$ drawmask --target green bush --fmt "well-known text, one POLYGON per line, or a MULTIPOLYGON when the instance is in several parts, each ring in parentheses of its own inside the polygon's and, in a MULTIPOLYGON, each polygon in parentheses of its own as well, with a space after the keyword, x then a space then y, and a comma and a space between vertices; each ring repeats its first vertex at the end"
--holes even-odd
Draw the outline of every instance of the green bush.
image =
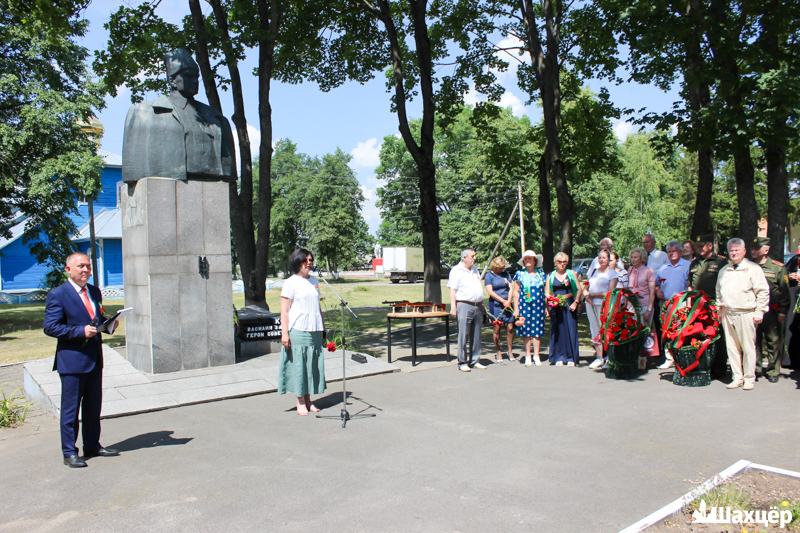
POLYGON ((25 398, 20 395, 14 395, 7 397, 4 392, 0 401, 0 427, 14 427, 23 424, 31 405, 23 399, 25 398))

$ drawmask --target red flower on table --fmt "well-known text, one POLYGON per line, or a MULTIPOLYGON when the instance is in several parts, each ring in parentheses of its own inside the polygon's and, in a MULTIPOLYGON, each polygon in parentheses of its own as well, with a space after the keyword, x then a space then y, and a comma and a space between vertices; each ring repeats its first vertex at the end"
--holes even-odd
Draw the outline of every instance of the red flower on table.
POLYGON ((326 344, 326 348, 329 352, 333 352, 336 351, 337 347, 336 343, 333 341, 331 341, 326 344))

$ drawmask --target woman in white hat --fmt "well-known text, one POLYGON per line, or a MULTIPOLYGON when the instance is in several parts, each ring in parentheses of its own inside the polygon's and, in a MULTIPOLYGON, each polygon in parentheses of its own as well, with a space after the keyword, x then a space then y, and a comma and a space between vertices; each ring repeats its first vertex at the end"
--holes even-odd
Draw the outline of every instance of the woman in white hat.
POLYGON ((537 254, 531 250, 526 250, 522 256, 523 269, 517 272, 514 277, 514 317, 523 317, 524 323, 516 327, 516 334, 523 337, 526 357, 525 366, 531 366, 531 344, 533 344, 533 362, 537 367, 542 364, 540 358, 541 338, 544 332, 545 308, 545 302, 544 277, 536 269, 538 262, 537 254))

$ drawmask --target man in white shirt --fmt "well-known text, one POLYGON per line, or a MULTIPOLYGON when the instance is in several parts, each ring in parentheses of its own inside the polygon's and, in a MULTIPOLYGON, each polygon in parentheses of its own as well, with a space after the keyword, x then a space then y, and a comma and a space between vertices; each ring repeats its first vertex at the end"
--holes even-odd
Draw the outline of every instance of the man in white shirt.
POLYGON ((450 290, 450 313, 457 318, 458 330, 458 350, 459 370, 469 372, 472 368, 485 369, 486 367, 479 362, 479 358, 481 346, 481 331, 483 319, 483 305, 484 291, 479 271, 474 266, 476 254, 473 249, 464 249, 461 254, 461 262, 451 269, 447 286, 450 290))
POLYGON ((732 238, 727 243, 729 263, 720 270, 716 285, 716 300, 719 310, 721 324, 724 330, 728 359, 733 375, 732 382, 726 386, 729 390, 741 387, 745 390, 754 389, 756 360, 755 339, 757 326, 762 322, 764 314, 769 310, 769 286, 761 266, 744 258, 746 250, 744 241, 739 238, 732 238))
MULTIPOLYGON (((673 240, 666 245, 668 261, 656 273, 656 293, 658 298, 661 302, 668 300, 678 293, 685 291, 688 286, 688 276, 690 263, 686 259, 682 258, 682 246, 680 242, 673 240)), ((657 368, 662 369, 667 369, 674 367, 674 360, 669 350, 664 350, 666 361, 657 368)), ((660 335, 660 330, 656 333, 660 335)))
POLYGON ((654 236, 650 233, 646 233, 642 238, 642 245, 648 254, 647 261, 647 267, 651 269, 656 274, 660 268, 668 262, 667 254, 663 251, 656 248, 656 241, 654 236))

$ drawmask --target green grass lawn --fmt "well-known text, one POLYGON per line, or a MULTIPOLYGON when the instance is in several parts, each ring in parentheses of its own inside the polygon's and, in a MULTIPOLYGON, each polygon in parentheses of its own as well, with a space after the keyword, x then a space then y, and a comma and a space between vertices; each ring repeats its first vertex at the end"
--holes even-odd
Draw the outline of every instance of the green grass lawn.
MULTIPOLYGON (((327 329, 340 330, 340 313, 338 299, 333 292, 339 293, 357 312, 360 319, 354 320, 348 316, 348 336, 352 339, 351 348, 379 355, 359 341, 359 337, 372 334, 383 334, 386 326, 386 308, 382 301, 402 300, 421 301, 424 293, 423 284, 389 284, 385 280, 365 279, 350 279, 331 282, 331 286, 321 283, 322 305, 327 329)), ((0 305, 0 364, 16 362, 52 356, 55 349, 55 340, 45 335, 42 330, 42 321, 44 313, 44 303, 38 304, 0 305)), ((105 335, 104 340, 110 347, 125 345, 125 330, 124 321, 113 336, 105 335)), ((279 313, 280 289, 267 290, 266 299, 271 311, 279 313)), ((584 314, 579 323, 579 334, 582 346, 588 347, 589 332, 584 314)), ((105 300, 104 305, 108 314, 115 312, 124 306, 123 300, 105 300)), ((240 309, 244 304, 244 295, 239 293, 232 295, 232 305, 240 309)), ((487 342, 484 353, 491 354, 491 329, 485 328, 485 335, 487 342)), ((443 280, 442 285, 443 300, 448 302, 449 294, 443 280)), ((521 350, 521 341, 515 341, 516 349, 521 350)), ((450 333, 455 341, 455 326, 450 333)), ((543 344, 547 341, 547 330, 542 340, 543 344)))

